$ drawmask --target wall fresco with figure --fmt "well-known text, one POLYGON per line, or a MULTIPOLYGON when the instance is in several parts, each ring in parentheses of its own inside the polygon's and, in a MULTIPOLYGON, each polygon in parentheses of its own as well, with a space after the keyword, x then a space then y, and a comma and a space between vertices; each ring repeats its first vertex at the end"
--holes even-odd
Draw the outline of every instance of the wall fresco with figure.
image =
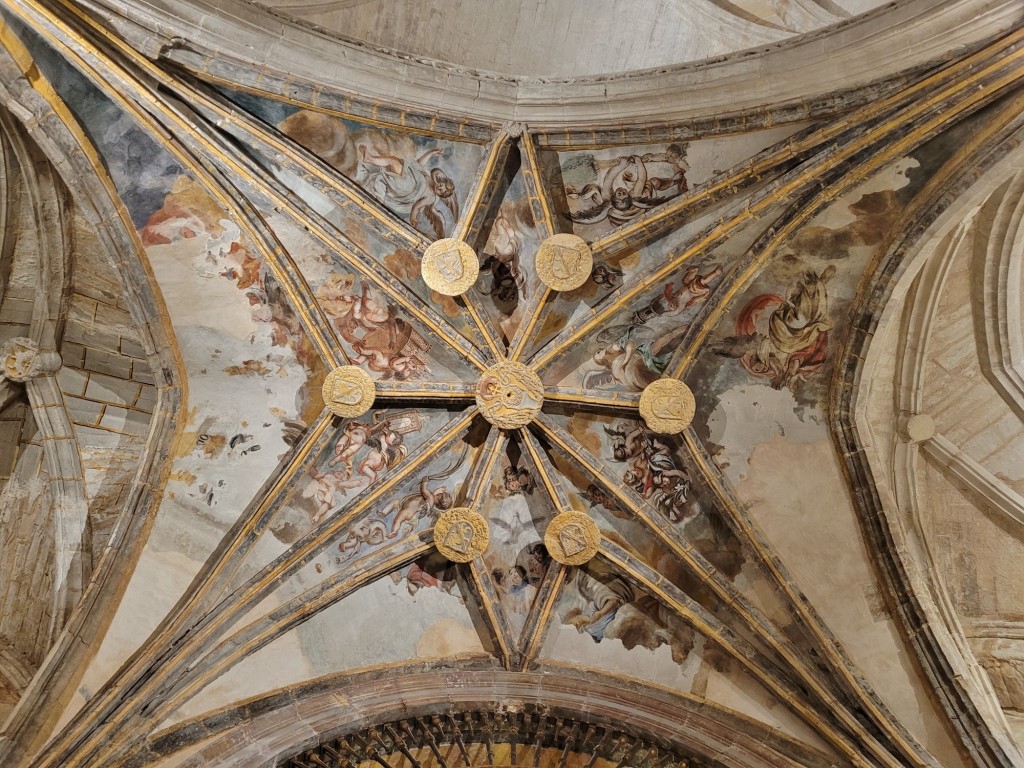
MULTIPOLYGON (((612 311, 607 321, 599 328, 577 340, 549 364, 545 377, 561 386, 638 393, 652 381, 669 374, 679 353, 703 326, 703 316, 716 305, 712 298, 718 289, 729 284, 728 277, 744 266, 750 256, 749 250, 764 228, 758 224, 746 224, 731 238, 706 255, 681 260, 673 271, 612 311)), ((560 309, 569 307, 567 299, 555 299, 538 336, 540 346, 545 343, 558 344, 565 334, 562 330, 568 317, 555 322, 560 309)), ((598 302, 593 310, 583 301, 568 311, 575 320, 585 320, 595 311, 601 311, 604 304, 598 302)), ((616 296, 631 285, 623 283, 616 296)))
POLYGON ((518 172, 510 183, 492 223, 488 238, 479 255, 481 275, 477 283, 477 291, 493 323, 508 340, 513 338, 531 298, 544 289, 534 270, 534 259, 541 240, 533 216, 522 175, 518 172))
POLYGON ((465 142, 454 142, 299 108, 237 91, 224 90, 230 99, 275 127, 369 192, 397 216, 432 240, 451 236, 484 153, 482 145, 465 142))
POLYGON ((501 457, 490 481, 482 511, 489 523, 491 534, 489 546, 481 559, 492 582, 495 593, 515 636, 520 635, 551 562, 550 556, 543 542, 543 533, 556 511, 538 476, 538 471, 518 441, 510 441, 507 451, 501 457))
POLYGON ((678 141, 662 144, 622 146, 592 149, 558 151, 548 179, 551 194, 566 199, 568 209, 564 214, 574 232, 590 242, 671 201, 681 199, 761 151, 785 140, 806 126, 799 123, 776 128, 711 139, 678 141))

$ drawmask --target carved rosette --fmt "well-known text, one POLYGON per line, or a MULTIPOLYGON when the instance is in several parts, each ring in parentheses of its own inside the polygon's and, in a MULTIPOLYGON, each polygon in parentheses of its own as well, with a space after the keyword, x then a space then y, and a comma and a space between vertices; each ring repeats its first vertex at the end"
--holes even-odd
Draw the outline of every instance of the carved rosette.
POLYGON ((58 352, 41 352, 36 342, 26 337, 15 337, 0 345, 0 380, 5 379, 21 383, 42 375, 54 373, 60 369, 62 362, 58 352))
POLYGON ((324 382, 322 389, 323 399, 326 407, 337 416, 351 418, 363 415, 372 407, 375 397, 375 389, 373 381, 367 372, 357 366, 342 366, 330 372, 324 382))
POLYGON ((538 278, 548 287, 557 291, 570 291, 581 287, 590 277, 593 267, 593 257, 591 249, 583 239, 575 235, 562 233, 554 235, 544 240, 539 247, 535 260, 535 267, 538 278))
POLYGON ((463 294, 475 283, 479 273, 479 259, 470 245, 456 238, 445 238, 432 243, 424 252, 421 263, 421 271, 422 277, 427 286, 438 293, 448 296, 457 296, 463 294))
POLYGON ((639 402, 639 411, 647 426, 653 431, 664 434, 676 434, 681 432, 691 423, 695 413, 695 401, 693 393, 686 384, 676 379, 664 378, 651 383, 643 390, 639 402))
POLYGON ((550 523, 544 537, 544 543, 550 555, 555 561, 567 566, 579 566, 589 561, 596 555, 600 543, 601 535, 597 525, 587 514, 574 510, 565 510, 556 515, 550 523))
POLYGON ((476 402, 481 413, 488 422, 502 429, 515 429, 531 423, 539 413, 543 404, 543 384, 535 372, 528 367, 518 362, 504 361, 489 368, 483 373, 477 385, 476 402))
POLYGON ((455 507, 443 513, 434 525, 434 544, 438 551, 450 561, 460 563, 469 562, 480 556, 486 551, 489 541, 489 530, 486 520, 477 512, 467 507, 455 507))

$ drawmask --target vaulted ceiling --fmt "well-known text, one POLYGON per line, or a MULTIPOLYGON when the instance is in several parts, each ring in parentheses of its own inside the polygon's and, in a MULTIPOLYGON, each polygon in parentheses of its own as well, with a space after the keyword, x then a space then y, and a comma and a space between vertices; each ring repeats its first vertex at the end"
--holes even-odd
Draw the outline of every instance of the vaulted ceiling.
POLYGON ((893 8, 831 2, 489 3, 10 0, 0 9, 0 662, 0 763, 15 766, 636 766, 1010 766, 1024 764, 1024 341, 1021 310, 1024 174, 1023 14, 1017 2, 909 0, 893 8), (496 420, 485 396, 505 360, 540 378, 537 412, 517 426, 496 420), (684 382, 696 399, 693 423, 674 435, 639 415, 639 395, 664 378, 684 382), (445 295, 420 266, 432 242, 463 240, 481 274, 463 294, 445 295), (581 288, 552 287, 537 253, 555 235, 582 238, 595 262, 581 288), (332 415, 321 388, 330 372, 348 365, 372 378, 373 406, 353 417, 332 415), (481 515, 488 545, 461 564, 434 525, 456 506, 481 515), (569 565, 544 535, 577 513, 597 526, 595 557, 569 565))

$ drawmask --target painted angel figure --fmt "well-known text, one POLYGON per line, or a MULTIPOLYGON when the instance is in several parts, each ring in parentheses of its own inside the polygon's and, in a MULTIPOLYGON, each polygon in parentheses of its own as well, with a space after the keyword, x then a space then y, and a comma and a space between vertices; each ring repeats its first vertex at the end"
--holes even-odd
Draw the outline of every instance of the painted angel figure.
POLYGON ((443 155, 443 150, 436 148, 429 149, 417 157, 401 157, 374 143, 368 142, 358 144, 360 164, 366 175, 364 184, 400 215, 407 215, 411 224, 425 234, 439 239, 445 237, 448 230, 452 229, 459 216, 459 205, 454 182, 440 167, 427 168, 428 160, 443 155))
POLYGON ((685 159, 687 144, 672 144, 662 153, 623 156, 611 162, 611 166, 605 169, 600 183, 590 183, 577 190, 574 186, 568 188, 571 210, 568 217, 573 221, 584 224, 595 224, 606 219, 613 225, 623 224, 650 209, 686 191, 688 187, 685 174, 690 169, 685 159), (656 164, 670 168, 670 176, 654 175, 650 166, 656 164))
POLYGON ((512 302, 518 297, 522 299, 528 298, 525 275, 522 269, 520 259, 523 243, 521 234, 502 210, 495 219, 488 250, 484 251, 480 269, 491 271, 493 288, 485 293, 495 296, 499 301, 507 303, 512 302))
POLYGON ((625 326, 612 326, 599 333, 596 341, 597 347, 591 359, 601 370, 586 372, 583 382, 583 388, 611 388, 617 385, 633 391, 640 391, 663 375, 678 341, 689 328, 685 325, 656 336, 651 329, 641 326, 629 325, 625 326))
POLYGON ((408 526, 408 532, 415 530, 417 520, 428 517, 435 520, 445 511, 455 506, 455 498, 454 491, 449 489, 447 485, 431 485, 453 475, 464 462, 468 452, 468 444, 463 443, 461 450, 448 465, 445 469, 437 473, 423 477, 419 484, 417 492, 409 494, 398 500, 392 501, 376 514, 383 519, 395 513, 387 538, 395 538, 408 526))
POLYGON ((744 307, 736 321, 737 336, 727 337, 714 348, 718 354, 739 359, 744 368, 754 376, 770 379, 771 386, 776 389, 791 386, 819 369, 826 360, 828 333, 833 324, 829 318, 826 284, 836 273, 835 265, 830 265, 819 274, 813 271, 806 272, 794 286, 788 299, 776 294, 763 294, 756 296, 744 307))

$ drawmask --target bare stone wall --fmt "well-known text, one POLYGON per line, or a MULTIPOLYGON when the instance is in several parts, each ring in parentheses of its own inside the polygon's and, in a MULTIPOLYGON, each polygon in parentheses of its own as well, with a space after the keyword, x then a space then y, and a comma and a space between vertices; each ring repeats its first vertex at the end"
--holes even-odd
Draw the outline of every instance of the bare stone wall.
POLYGON ((145 443, 156 398, 153 374, 124 299, 124 288, 118 275, 108 262, 91 232, 77 220, 74 231, 74 265, 68 315, 61 350, 64 366, 57 377, 79 442, 93 529, 94 556, 99 555, 128 493, 145 443))

